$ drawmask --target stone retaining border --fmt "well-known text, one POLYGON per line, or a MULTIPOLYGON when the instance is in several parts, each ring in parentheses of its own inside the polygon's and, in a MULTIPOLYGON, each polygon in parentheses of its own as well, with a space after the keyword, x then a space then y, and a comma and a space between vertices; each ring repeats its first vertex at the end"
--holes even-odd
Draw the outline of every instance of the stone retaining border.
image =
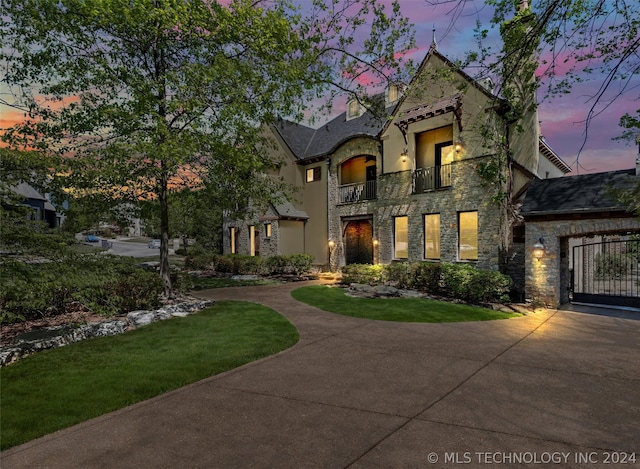
POLYGON ((11 345, 0 347, 0 367, 10 364, 26 356, 40 351, 59 347, 90 338, 115 335, 162 320, 169 319, 173 317, 184 317, 214 305, 214 300, 186 302, 168 306, 152 311, 144 310, 128 312, 125 320, 121 319, 85 324, 68 324, 51 328, 31 331, 18 336, 11 345))

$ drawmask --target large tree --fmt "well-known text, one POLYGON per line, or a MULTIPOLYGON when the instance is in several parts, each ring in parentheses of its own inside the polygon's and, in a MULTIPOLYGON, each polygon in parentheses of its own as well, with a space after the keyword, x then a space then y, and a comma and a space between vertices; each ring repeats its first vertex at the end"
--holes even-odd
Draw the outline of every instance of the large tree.
POLYGON ((55 174, 82 195, 95 194, 124 200, 151 197, 159 201, 162 239, 161 270, 167 296, 171 294, 168 258, 168 191, 205 184, 214 189, 215 203, 228 210, 243 209, 248 201, 287 191, 277 179, 260 177, 280 164, 268 155, 269 139, 260 129, 277 118, 301 118, 306 104, 330 91, 360 94, 371 81, 390 79, 401 70, 400 53, 413 45, 409 27, 395 2, 389 11, 374 0, 315 0, 300 11, 287 0, 232 0, 221 4, 214 0, 4 0, 0 8, 3 82, 15 95, 2 103, 25 110, 25 121, 6 131, 3 139, 15 148, 36 149, 46 154, 64 156, 55 174))

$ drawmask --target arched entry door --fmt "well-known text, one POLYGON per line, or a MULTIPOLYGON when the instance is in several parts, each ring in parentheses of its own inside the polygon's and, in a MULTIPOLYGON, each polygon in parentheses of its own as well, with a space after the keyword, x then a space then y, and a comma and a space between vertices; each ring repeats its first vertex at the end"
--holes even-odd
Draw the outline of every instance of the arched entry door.
POLYGON ((373 264, 373 231, 371 222, 368 220, 355 220, 348 223, 345 229, 345 260, 346 264, 373 264))

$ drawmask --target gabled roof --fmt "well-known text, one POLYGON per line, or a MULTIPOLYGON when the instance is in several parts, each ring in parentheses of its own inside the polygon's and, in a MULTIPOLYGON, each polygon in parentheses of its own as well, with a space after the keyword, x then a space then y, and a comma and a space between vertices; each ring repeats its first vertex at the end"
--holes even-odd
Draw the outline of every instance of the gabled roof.
POLYGON ((545 138, 541 136, 539 138, 539 151, 553 164, 557 167, 565 174, 571 172, 571 168, 556 154, 546 142, 545 138))
POLYGON ((638 180, 635 175, 635 169, 607 172, 547 179, 533 180, 529 187, 520 213, 526 217, 549 215, 574 214, 612 211, 625 212, 627 207, 618 201, 610 193, 611 189, 628 189, 638 180))
POLYGON ((35 200, 46 201, 47 199, 33 188, 32 186, 27 183, 19 183, 18 185, 10 187, 11 191, 27 199, 31 199, 35 200))
POLYGON ((276 213, 280 219, 291 220, 306 220, 310 217, 308 215, 305 211, 297 210, 290 202, 286 201, 279 204, 272 205, 276 213))
MULTIPOLYGON (((452 69, 457 73, 466 81, 496 103, 495 109, 499 110, 508 106, 507 101, 494 94, 465 72, 449 59, 438 51, 437 46, 434 41, 430 47, 425 57, 421 63, 413 77, 409 86, 422 74, 428 63, 433 57, 437 57, 448 67, 452 69)), ((458 100, 450 110, 455 112, 457 108, 455 105, 459 104, 460 94, 455 94, 441 99, 445 101, 440 105, 447 105, 446 101, 451 100, 458 100)), ((401 98, 394 111, 393 116, 397 113, 406 97, 406 95, 401 98)), ((381 131, 382 134, 391 123, 392 119, 388 119, 384 127, 381 131)), ((408 111, 420 112, 415 108, 408 111)))
POLYGON ((350 139, 361 136, 377 138, 389 115, 379 116, 370 111, 366 111, 362 116, 346 120, 346 111, 317 129, 314 129, 284 120, 273 126, 289 147, 292 152, 299 160, 312 159, 329 155, 340 145, 350 139))
MULTIPOLYGON (((386 108, 386 115, 375 115, 372 111, 367 111, 360 117, 346 120, 346 112, 341 114, 318 129, 313 129, 303 125, 284 120, 280 121, 273 126, 299 162, 312 161, 330 155, 337 147, 350 139, 358 137, 370 137, 375 138, 381 135, 391 123, 390 117, 395 115, 406 97, 402 97, 391 106, 386 108)), ((436 47, 432 45, 413 78, 412 82, 421 74, 429 60, 434 56, 439 58, 449 67, 455 70, 461 77, 488 97, 498 103, 498 107, 503 107, 508 103, 495 95, 459 68, 451 61, 439 52, 436 47)), ((460 94, 454 94, 443 98, 430 106, 420 106, 410 110, 403 117, 402 122, 412 118, 418 119, 429 117, 429 113, 436 114, 442 112, 456 111, 460 104, 460 94)))

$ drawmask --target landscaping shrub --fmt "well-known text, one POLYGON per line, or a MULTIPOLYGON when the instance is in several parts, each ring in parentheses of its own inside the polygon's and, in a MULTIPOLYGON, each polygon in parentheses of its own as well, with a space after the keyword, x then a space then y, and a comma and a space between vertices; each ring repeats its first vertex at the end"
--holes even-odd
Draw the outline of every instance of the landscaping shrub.
POLYGON ((234 265, 232 258, 228 256, 215 255, 213 259, 213 266, 216 271, 223 273, 232 273, 234 265))
POLYGON ((33 264, 27 264, 23 262, 5 262, 1 265, 3 281, 0 287, 0 321, 6 323, 18 320, 29 320, 58 315, 73 310, 84 308, 106 315, 123 313, 135 309, 149 309, 158 306, 158 295, 163 290, 160 279, 156 272, 147 272, 136 266, 133 260, 101 255, 69 256, 64 262, 45 262, 33 264))
POLYGON ((443 264, 432 262, 418 262, 411 265, 408 275, 407 286, 413 289, 434 294, 440 294, 442 291, 442 272, 441 265, 443 264))
POLYGON ((409 288, 410 276, 409 275, 411 264, 407 262, 395 262, 384 266, 383 278, 389 283, 399 288, 409 288))
POLYGON ((214 254, 209 253, 205 248, 197 243, 190 247, 188 254, 185 258, 184 264, 185 268, 195 270, 205 270, 209 269, 213 267, 214 259, 214 254))
POLYGON ((236 258, 238 262, 237 272, 234 268, 234 273, 256 275, 260 275, 266 272, 265 265, 265 258, 257 256, 242 256, 238 255, 236 258))
POLYGON ((372 285, 386 283, 392 284, 399 288, 409 288, 432 294, 458 299, 471 303, 504 302, 509 300, 508 294, 512 283, 511 278, 498 272, 480 270, 469 264, 455 264, 428 262, 411 263, 401 262, 384 265, 352 264, 342 267, 343 284, 360 283, 372 285))
POLYGON ((508 301, 508 294, 512 281, 509 277, 498 272, 480 270, 469 264, 445 264, 442 264, 442 273, 443 291, 445 295, 454 298, 473 303, 490 302, 501 302, 508 301))
POLYGON ((360 264, 351 264, 343 267, 342 270, 343 282, 348 284, 353 283, 372 284, 380 284, 383 280, 384 266, 380 265, 360 264))
POLYGON ((266 268, 269 274, 282 274, 286 273, 287 269, 288 262, 286 256, 278 255, 273 255, 275 256, 268 257, 266 261, 266 268))
POLYGON ((315 256, 308 254, 294 254, 286 257, 287 266, 291 273, 295 275, 299 275, 304 274, 310 272, 311 267, 315 256))

